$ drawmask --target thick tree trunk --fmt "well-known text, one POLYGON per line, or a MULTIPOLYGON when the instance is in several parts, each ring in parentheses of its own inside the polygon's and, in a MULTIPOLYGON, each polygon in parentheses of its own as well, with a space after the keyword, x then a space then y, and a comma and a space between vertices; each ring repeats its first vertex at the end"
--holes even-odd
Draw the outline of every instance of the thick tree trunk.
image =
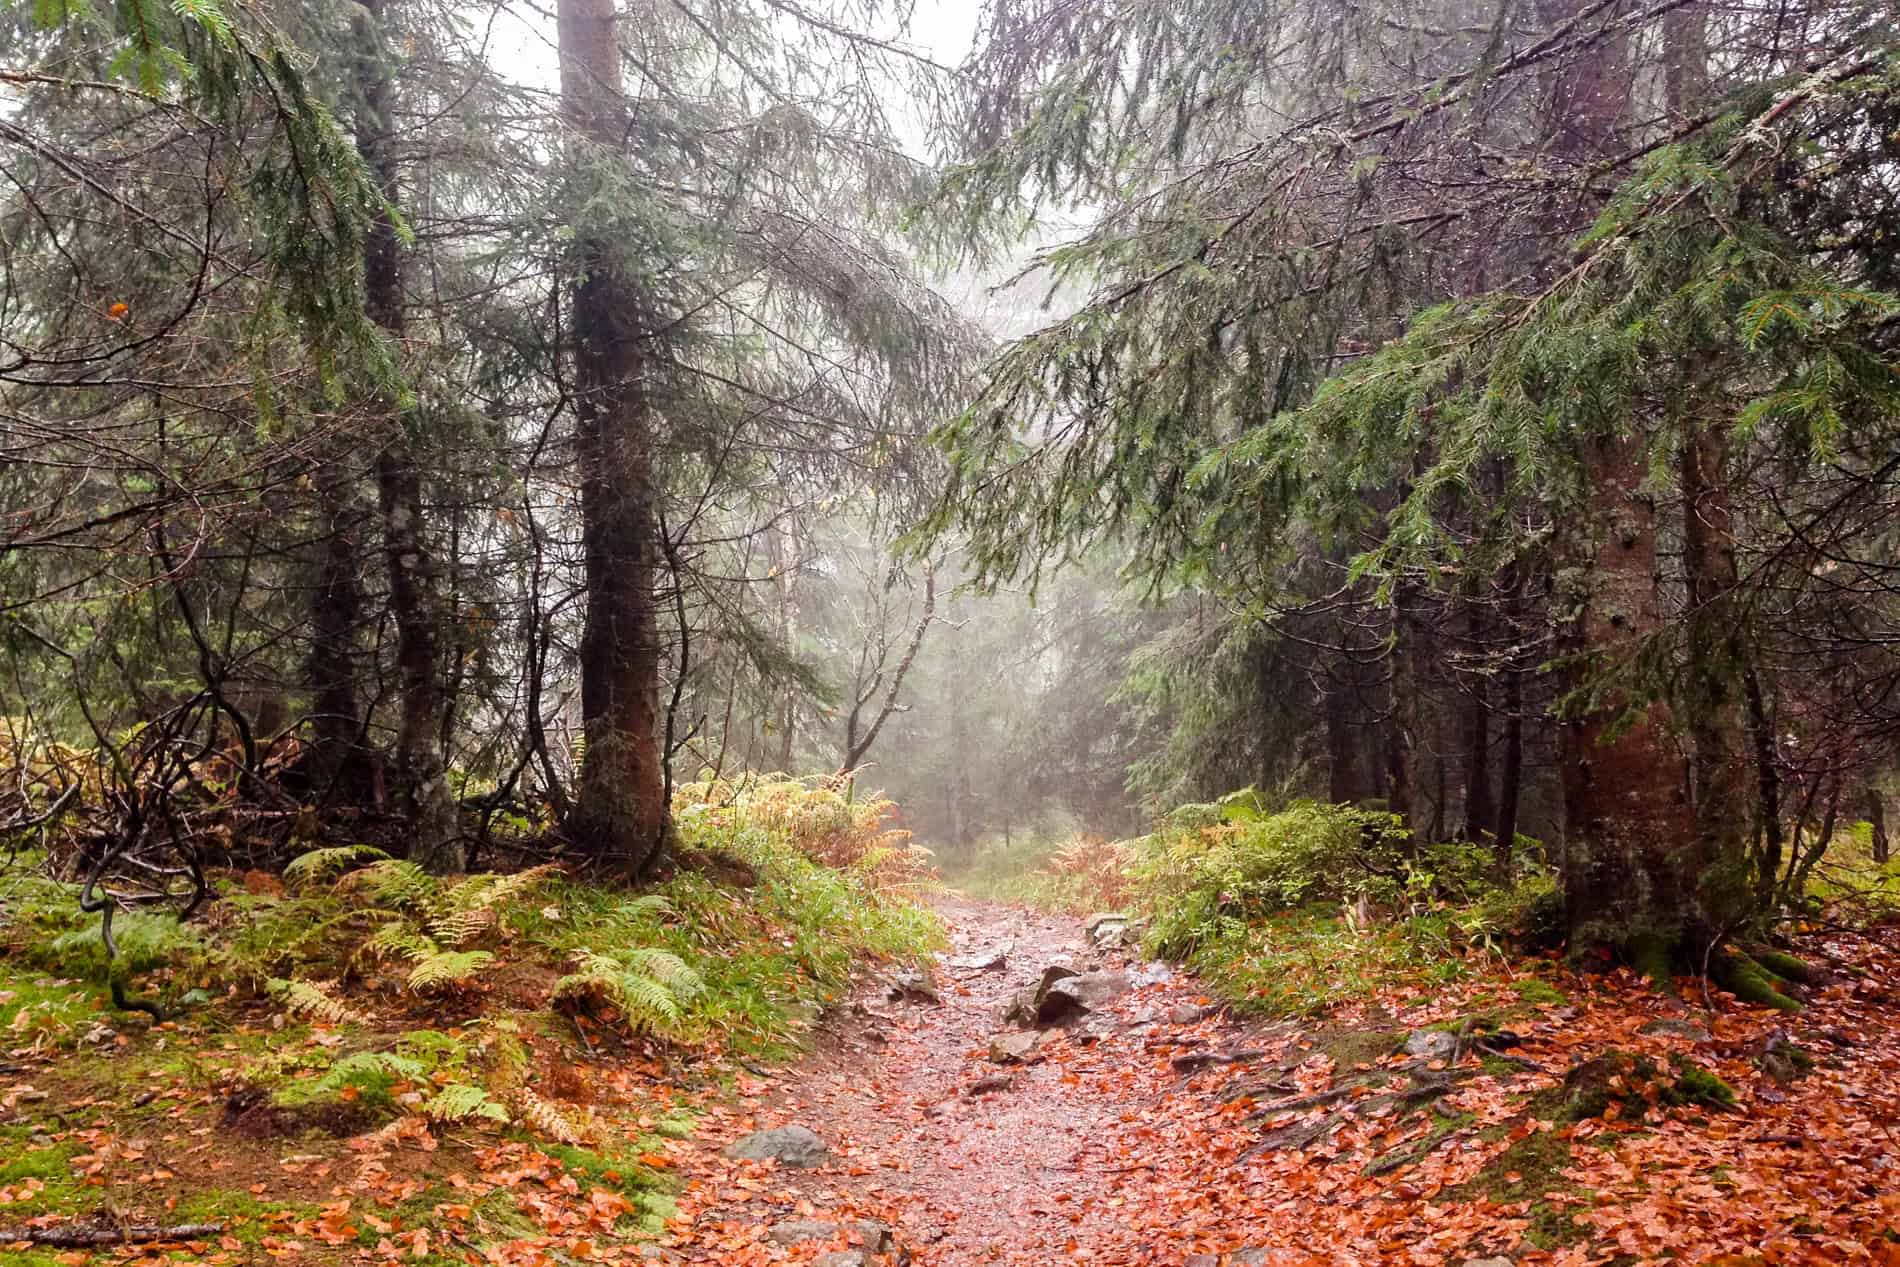
POLYGON ((1633 938, 1659 937, 1673 945, 1681 933, 1682 902, 1675 858, 1693 831, 1679 757, 1668 734, 1672 714, 1664 703, 1632 704, 1625 692, 1597 690, 1589 681, 1608 668, 1608 659, 1659 629, 1655 509, 1639 488, 1647 469, 1647 439, 1640 433, 1586 439, 1593 504, 1590 527, 1595 535, 1578 571, 1578 591, 1561 596, 1578 614, 1570 634, 1575 651, 1593 658, 1576 685, 1592 692, 1588 705, 1562 728, 1562 754, 1566 839, 1562 868, 1573 951, 1596 945, 1626 946, 1633 938))
MULTIPOLYGON (((377 456, 376 470, 392 616, 398 629, 399 721, 396 755, 400 803, 412 830, 410 858, 437 872, 466 869, 455 803, 449 789, 439 743, 442 713, 438 683, 436 569, 428 548, 420 476, 407 417, 397 401, 382 401, 390 436, 377 456)), ((364 0, 359 85, 363 118, 358 125, 358 145, 385 202, 370 231, 365 254, 365 304, 368 315, 397 343, 404 335, 403 257, 393 209, 399 200, 398 166, 390 124, 393 96, 381 21, 385 0, 364 0)))
MULTIPOLYGON (((595 858, 639 873, 660 854, 669 824, 660 724, 659 567, 653 412, 645 384, 644 300, 615 257, 625 244, 604 239, 582 223, 575 234, 580 276, 572 301, 577 449, 587 601, 580 660, 586 751, 570 835, 595 858)), ((615 154, 625 145, 628 120, 615 27, 615 0, 559 0, 558 11, 561 92, 566 119, 587 148, 615 154)))
MULTIPOLYGON (((1658 590, 1656 511, 1643 486, 1648 470, 1648 435, 1639 425, 1623 433, 1579 436, 1589 504, 1574 519, 1565 546, 1569 564, 1557 598, 1568 619, 1564 635, 1578 668, 1568 686, 1581 702, 1562 729, 1562 767, 1566 831, 1562 867, 1572 951, 1660 939, 1673 944, 1681 933, 1682 904, 1676 856, 1693 829, 1680 759, 1670 739, 1670 709, 1601 686, 1601 675, 1662 627, 1658 590)), ((1541 125, 1557 176, 1575 185, 1575 203, 1551 206, 1553 235, 1562 241, 1593 214, 1594 194, 1582 179, 1591 164, 1614 152, 1633 88, 1626 37, 1610 35, 1544 77, 1541 125)), ((1548 28, 1578 16, 1583 0, 1540 0, 1540 12, 1548 28)))

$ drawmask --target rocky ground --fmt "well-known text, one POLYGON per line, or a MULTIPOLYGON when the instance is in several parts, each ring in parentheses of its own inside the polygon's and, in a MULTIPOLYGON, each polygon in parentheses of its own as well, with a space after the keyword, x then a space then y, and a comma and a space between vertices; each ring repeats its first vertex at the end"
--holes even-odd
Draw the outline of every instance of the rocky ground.
POLYGON ((1210 1266, 1411 1263, 1464 1267, 1670 1261, 1899 1262, 1887 1135, 1900 1091, 1877 1072, 1900 1052, 1860 1002, 1866 979, 1820 987, 1798 1040, 1779 1015, 1732 1005, 1712 1016, 1619 979, 1511 974, 1375 1001, 1315 1023, 1239 1023, 1212 1006, 1192 980, 1123 948, 1117 927, 948 898, 941 907, 954 941, 933 977, 886 978, 824 1025, 818 1051, 794 1071, 745 1082, 737 1103, 713 1109, 676 1159, 690 1181, 664 1260, 730 1264, 813 1262, 831 1266, 1085 1263, 1210 1266), (1802 1120, 1801 1100, 1823 1107, 1830 1121, 1802 1120))

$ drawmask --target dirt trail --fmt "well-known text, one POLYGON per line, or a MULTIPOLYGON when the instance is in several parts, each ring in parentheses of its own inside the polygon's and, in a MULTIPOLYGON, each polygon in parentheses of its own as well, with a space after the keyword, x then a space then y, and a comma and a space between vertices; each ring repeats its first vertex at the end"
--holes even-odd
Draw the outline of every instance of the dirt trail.
MULTIPOLYGON (((1198 1237, 1143 1192, 1150 1165, 1139 1160, 1181 1130, 1206 1135, 1206 1121, 1186 1122, 1172 1098, 1187 1081, 1174 1056, 1222 1050, 1246 1037, 1209 1014, 1193 982, 1159 966, 1089 949, 1082 921, 948 897, 938 904, 952 939, 935 976, 940 1002, 868 995, 827 1022, 815 1054, 786 1074, 744 1089, 753 1094, 729 1122, 709 1123, 694 1185, 682 1205, 695 1224, 683 1261, 730 1263, 800 1261, 821 1250, 855 1244, 855 1237, 786 1248, 760 1238, 776 1220, 884 1218, 916 1264, 1182 1263, 1194 1254, 1237 1248, 1198 1237), (1132 987, 1051 1034, 1029 1062, 1002 1066, 986 1058, 991 1037, 1015 1029, 998 1017, 1012 995, 1036 984, 1046 965, 1066 962, 1077 969, 1127 967, 1132 987), (758 1127, 806 1125, 831 1145, 833 1161, 815 1170, 772 1169, 715 1158, 711 1151, 758 1127), (1006 955, 1001 967, 977 968, 974 963, 999 951, 1006 955), (1008 1086, 978 1090, 1005 1076, 1008 1086)), ((1283 1262, 1262 1252, 1244 1261, 1283 1262)))

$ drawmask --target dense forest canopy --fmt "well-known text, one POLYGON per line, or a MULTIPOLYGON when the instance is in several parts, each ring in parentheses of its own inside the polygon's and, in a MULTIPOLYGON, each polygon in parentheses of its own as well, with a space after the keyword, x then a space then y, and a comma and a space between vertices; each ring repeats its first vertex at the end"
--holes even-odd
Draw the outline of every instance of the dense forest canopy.
POLYGON ((639 877, 676 863, 675 785, 784 771, 886 790, 945 861, 1028 836, 1135 836, 1182 802, 1321 800, 1380 814, 1414 847, 1455 840, 1560 873, 1572 946, 1693 961, 1787 908, 1843 820, 1869 820, 1880 846, 1899 749, 1900 65, 1884 4, 1691 0, 990 0, 969 31, 955 7, 739 0, 562 0, 556 4, 8 3, 0 71, 0 535, 0 833, 18 837, 88 813, 91 875, 135 874, 153 897, 216 864, 276 866, 315 839, 373 840, 445 873, 498 857, 554 855, 639 877))

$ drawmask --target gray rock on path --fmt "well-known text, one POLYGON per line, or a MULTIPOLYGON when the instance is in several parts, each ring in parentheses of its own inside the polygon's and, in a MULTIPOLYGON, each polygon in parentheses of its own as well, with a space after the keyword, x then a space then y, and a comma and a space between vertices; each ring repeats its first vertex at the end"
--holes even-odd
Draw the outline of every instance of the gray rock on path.
POLYGON ((1513 1260, 1503 1255, 1479 1259, 1468 1259, 1463 1262, 1462 1267, 1515 1267, 1513 1260))
MULTIPOLYGON (((845 1232, 844 1226, 813 1220, 785 1220, 773 1225, 766 1233, 766 1239, 776 1245, 789 1246, 815 1240, 827 1239, 845 1232)), ((866 1219, 855 1225, 863 1249, 837 1252, 860 1255, 857 1261, 864 1262, 863 1254, 878 1257, 890 1254, 896 1245, 891 1228, 879 1221, 866 1219)))
POLYGON ((1090 946, 1097 950, 1106 950, 1124 945, 1137 938, 1136 925, 1127 914, 1104 912, 1091 915, 1084 923, 1085 937, 1090 946))
POLYGON ((1048 1041, 1046 1034, 1040 1031, 1009 1031, 994 1036, 990 1041, 987 1057, 991 1062, 1004 1065, 1026 1062, 1048 1041))
POLYGON ((1416 1030, 1407 1036, 1403 1051, 1408 1055, 1429 1060, 1450 1059, 1458 1047, 1457 1035, 1441 1030, 1416 1030))
POLYGON ((1008 957, 1014 943, 1005 943, 1000 946, 972 951, 966 954, 948 957, 943 961, 946 967, 961 972, 975 973, 1003 969, 1007 964, 1008 957))
POLYGON ((928 971, 900 970, 892 975, 888 983, 886 993, 889 1000, 895 1002, 913 998, 922 999, 934 1004, 942 1003, 934 981, 928 971))
POLYGON ((872 1261, 864 1252, 857 1250, 830 1251, 814 1260, 813 1267, 871 1267, 872 1261))
POLYGON ((836 1225, 810 1220, 788 1220, 771 1225, 766 1234, 766 1239, 774 1244, 788 1246, 808 1241, 826 1239, 837 1233, 840 1229, 836 1225))
POLYGON ((782 1166, 801 1169, 817 1168, 829 1159, 829 1149, 823 1140, 808 1128, 796 1125, 757 1130, 726 1147, 725 1155, 730 1158, 746 1160, 777 1160, 782 1166))
POLYGON ((1036 986, 1014 992, 999 1014, 1002 1022, 1029 1025, 1043 1022, 1040 1013, 1043 1002, 1051 988, 1060 981, 1080 975, 1075 968, 1059 963, 1046 966, 1036 986))
POLYGON ((879 1256, 891 1254, 895 1248, 895 1239, 891 1228, 877 1220, 863 1220, 857 1225, 864 1244, 865 1252, 879 1256))

